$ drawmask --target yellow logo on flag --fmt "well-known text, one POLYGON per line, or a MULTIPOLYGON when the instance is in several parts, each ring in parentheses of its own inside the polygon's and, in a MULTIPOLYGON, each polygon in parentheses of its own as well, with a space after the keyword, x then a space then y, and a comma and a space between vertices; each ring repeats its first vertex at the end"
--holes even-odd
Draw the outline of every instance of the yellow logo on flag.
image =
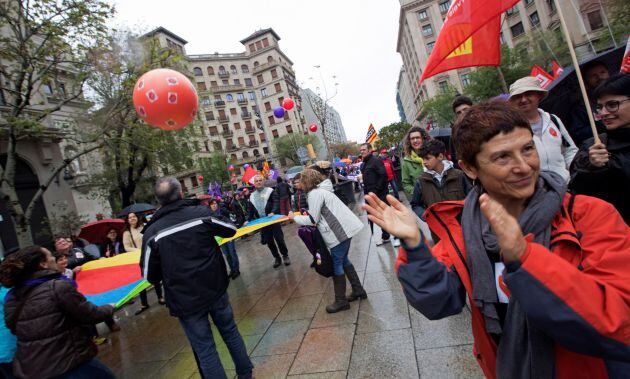
POLYGON ((472 44, 472 36, 471 36, 459 46, 450 54, 448 55, 446 59, 464 55, 468 55, 473 53, 472 44))

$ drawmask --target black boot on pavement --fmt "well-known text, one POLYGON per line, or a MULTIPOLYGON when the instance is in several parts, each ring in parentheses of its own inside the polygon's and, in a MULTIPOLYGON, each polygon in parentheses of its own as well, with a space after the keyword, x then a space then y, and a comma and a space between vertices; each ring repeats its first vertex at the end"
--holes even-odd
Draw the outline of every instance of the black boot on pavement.
POLYGON ((329 313, 335 313, 344 310, 350 309, 350 305, 346 298, 346 279, 345 275, 339 275, 333 277, 334 290, 335 296, 335 301, 331 304, 326 307, 326 311, 329 313))
POLYGON ((277 268, 281 265, 282 261, 281 263, 281 258, 277 257, 279 258, 275 258, 275 262, 274 263, 273 268, 277 268))
POLYGON ((350 302, 354 301, 358 299, 367 299, 367 294, 364 289, 361 283, 358 275, 353 265, 349 265, 351 266, 344 267, 344 270, 352 289, 351 294, 346 298, 350 302))
POLYGON ((284 256, 282 258, 285 266, 289 266, 291 263, 290 259, 288 255, 284 256))

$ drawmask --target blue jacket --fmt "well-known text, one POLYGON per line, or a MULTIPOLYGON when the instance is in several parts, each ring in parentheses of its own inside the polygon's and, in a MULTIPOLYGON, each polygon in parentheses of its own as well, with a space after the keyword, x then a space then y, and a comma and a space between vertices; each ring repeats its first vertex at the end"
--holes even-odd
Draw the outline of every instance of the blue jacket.
POLYGON ((4 287, 0 286, 0 310, 2 310, 0 313, 0 363, 8 363, 12 362, 16 349, 16 338, 10 331, 7 327, 4 320, 4 301, 9 289, 4 287))

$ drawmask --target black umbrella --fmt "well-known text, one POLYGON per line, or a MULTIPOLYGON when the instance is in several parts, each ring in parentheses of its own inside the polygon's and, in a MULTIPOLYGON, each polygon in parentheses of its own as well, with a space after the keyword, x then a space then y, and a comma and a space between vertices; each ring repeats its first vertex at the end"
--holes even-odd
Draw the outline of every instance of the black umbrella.
POLYGON ((157 208, 156 207, 150 204, 146 203, 137 203, 129 206, 125 208, 120 212, 119 211, 118 217, 125 217, 129 214, 132 213, 139 214, 144 213, 155 210, 157 208))

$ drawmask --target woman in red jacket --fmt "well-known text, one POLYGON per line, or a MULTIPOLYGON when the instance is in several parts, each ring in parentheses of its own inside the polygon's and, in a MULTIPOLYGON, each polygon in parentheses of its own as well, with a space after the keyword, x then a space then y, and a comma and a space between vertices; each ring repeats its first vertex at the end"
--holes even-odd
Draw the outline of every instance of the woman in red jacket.
POLYGON ((372 194, 366 196, 369 219, 405 242, 397 258, 397 274, 409 303, 430 319, 439 319, 462 312, 467 295, 471 305, 475 355, 486 376, 492 378, 603 378, 626 377, 630 371, 630 229, 611 205, 596 198, 568 194, 560 175, 539 170, 539 160, 529 124, 519 112, 503 103, 474 105, 462 121, 455 126, 454 135, 460 166, 476 184, 464 201, 438 203, 424 213, 430 227, 441 239, 432 249, 428 247, 415 223, 415 215, 392 197, 388 198, 391 208, 372 194))

